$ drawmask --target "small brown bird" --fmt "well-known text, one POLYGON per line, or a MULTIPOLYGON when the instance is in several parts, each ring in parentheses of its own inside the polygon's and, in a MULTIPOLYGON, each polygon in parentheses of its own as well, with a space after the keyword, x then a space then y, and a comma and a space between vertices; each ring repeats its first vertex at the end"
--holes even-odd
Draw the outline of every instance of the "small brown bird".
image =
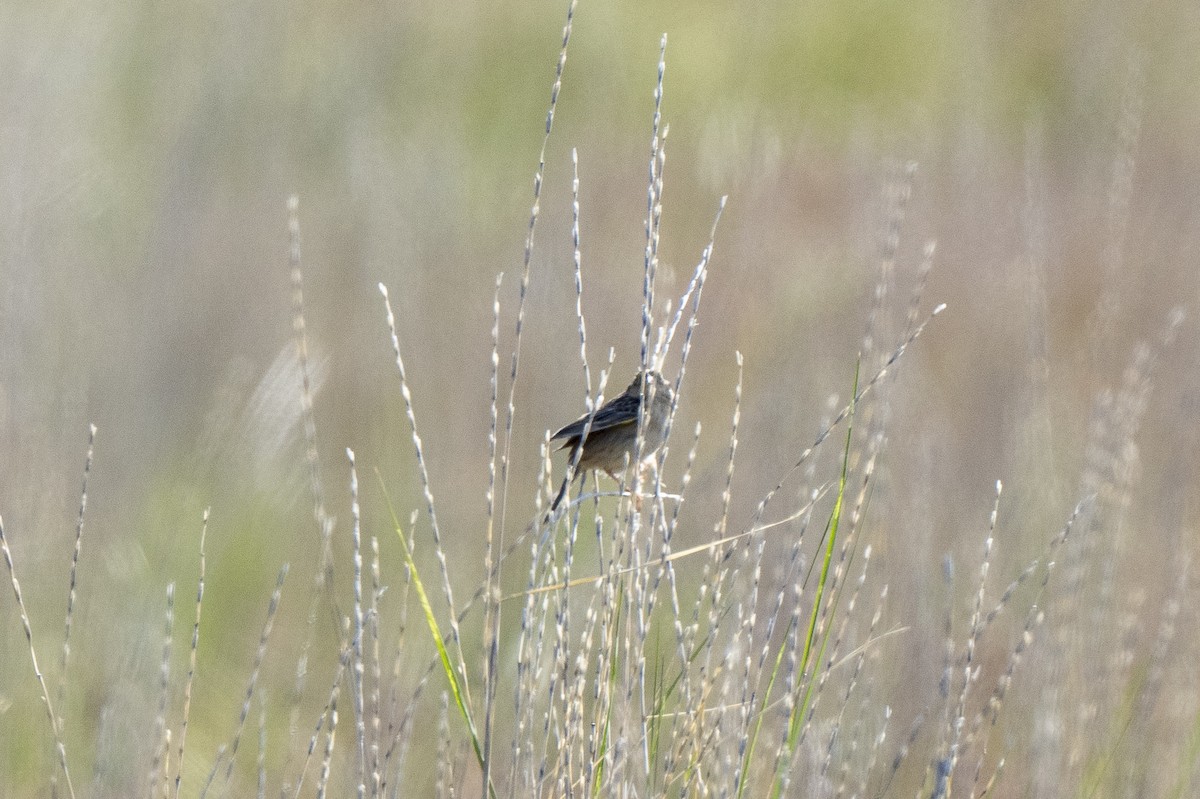
MULTIPOLYGON (((576 474, 583 475, 589 470, 601 470, 615 479, 627 460, 633 461, 637 449, 643 462, 655 454, 665 442, 668 422, 674 397, 671 387, 657 371, 640 372, 623 393, 603 405, 593 414, 586 415, 559 430, 551 436, 551 440, 566 439, 561 449, 571 449, 571 460, 576 461, 576 474), (640 446, 638 451, 639 413, 643 400, 647 401, 640 446), (582 438, 586 427, 588 436, 582 438)), ((569 472, 550 508, 551 513, 557 509, 568 489, 571 477, 569 472)))

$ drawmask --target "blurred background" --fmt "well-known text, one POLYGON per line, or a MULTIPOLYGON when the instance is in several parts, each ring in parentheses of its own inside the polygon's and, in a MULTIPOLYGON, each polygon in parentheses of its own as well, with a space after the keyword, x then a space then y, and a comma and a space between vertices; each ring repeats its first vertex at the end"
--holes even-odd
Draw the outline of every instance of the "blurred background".
MULTIPOLYGON (((720 197, 727 195, 685 378, 670 478, 677 480, 695 423, 704 425, 679 545, 710 539, 724 481, 739 351, 746 360, 732 518, 740 525, 848 398, 869 317, 877 320, 866 374, 902 340, 927 243, 937 245, 919 316, 948 303, 887 381, 887 439, 864 533, 889 592, 888 620, 916 627, 884 653, 910 720, 935 692, 946 618, 968 609, 998 480, 1005 481, 992 566, 996 589, 1040 555, 1081 499, 1112 483, 1118 518, 1094 544, 1131 629, 1157 629, 1167 597, 1185 597, 1175 655, 1195 652, 1194 583, 1197 410, 1197 258, 1200 253, 1200 9, 1193 3, 966 3, 870 0, 854 3, 581 3, 549 145, 526 304, 506 521, 510 537, 533 518, 542 436, 584 412, 571 245, 571 149, 579 155, 584 310, 593 376, 615 349, 611 396, 638 366, 650 129, 660 38, 668 34, 664 111, 668 134, 658 298, 679 297, 707 242, 720 197), (1189 314, 1164 344, 1174 309, 1189 314), (956 585, 946 586, 945 565, 960 564, 956 585)), ((348 446, 357 452, 367 533, 379 536, 384 581, 402 567, 384 490, 402 519, 424 506, 377 282, 389 287, 444 541, 465 594, 483 578, 493 294, 501 272, 500 372, 508 372, 533 183, 567 3, 52 3, 0 6, 0 511, 49 685, 55 687, 89 422, 97 426, 63 713, 76 785, 98 765, 88 795, 123 795, 146 775, 156 709, 166 585, 176 585, 175 675, 185 670, 203 510, 209 507, 205 612, 184 786, 196 793, 217 747, 231 737, 278 568, 292 565, 265 677, 285 707, 320 551, 309 486, 292 330, 287 197, 298 194, 315 416, 342 606, 348 605, 348 446)), ((0 608, 0 797, 42 795, 56 759, 11 590, 0 608)), ((316 687, 301 706, 303 740, 324 701, 337 649, 327 646, 307 664, 316 687)), ((1015 644, 1011 628, 996 636, 984 662, 1000 672, 1015 644)), ((1195 718, 1195 686, 1180 678, 1171 712, 1195 718)))

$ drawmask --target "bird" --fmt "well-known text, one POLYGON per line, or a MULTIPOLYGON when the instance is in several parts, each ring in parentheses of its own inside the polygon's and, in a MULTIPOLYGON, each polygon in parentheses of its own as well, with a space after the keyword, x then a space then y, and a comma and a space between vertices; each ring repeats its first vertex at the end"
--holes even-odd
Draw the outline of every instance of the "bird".
MULTIPOLYGON (((605 403, 593 414, 588 414, 561 428, 550 437, 550 441, 565 440, 560 449, 570 449, 570 461, 575 463, 575 474, 583 474, 590 470, 600 470, 616 480, 627 461, 632 462, 636 451, 642 462, 654 456, 666 441, 668 423, 674 399, 672 388, 659 372, 652 370, 640 371, 622 394, 605 403), (648 402, 641 427, 639 431, 639 413, 644 400, 648 402)), ((569 470, 550 508, 550 514, 558 509, 574 474, 569 470)))

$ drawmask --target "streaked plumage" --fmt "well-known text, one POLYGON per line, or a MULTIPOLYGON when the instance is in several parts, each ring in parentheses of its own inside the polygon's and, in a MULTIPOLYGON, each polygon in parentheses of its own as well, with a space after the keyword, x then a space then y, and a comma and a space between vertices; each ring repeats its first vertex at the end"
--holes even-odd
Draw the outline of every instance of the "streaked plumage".
MULTIPOLYGON (((586 415, 557 431, 550 440, 565 439, 561 449, 570 449, 572 459, 577 458, 576 474, 582 474, 589 470, 601 470, 615 479, 627 460, 633 458, 637 443, 639 410, 645 394, 649 403, 643 426, 640 456, 644 460, 654 455, 665 444, 667 424, 673 399, 672 389, 657 371, 640 372, 623 393, 602 405, 592 416, 586 415), (588 436, 582 442, 582 450, 578 452, 585 428, 588 436), (643 381, 648 374, 651 380, 643 381)), ((565 495, 570 479, 568 474, 551 507, 551 511, 556 509, 565 495)))

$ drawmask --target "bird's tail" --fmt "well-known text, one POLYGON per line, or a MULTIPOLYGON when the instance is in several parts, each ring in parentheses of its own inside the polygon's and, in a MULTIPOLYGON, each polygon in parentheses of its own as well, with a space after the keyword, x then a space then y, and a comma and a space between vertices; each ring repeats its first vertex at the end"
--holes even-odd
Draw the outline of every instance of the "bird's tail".
POLYGON ((564 479, 558 492, 550 507, 548 517, 556 511, 567 493, 571 480, 571 476, 567 475, 564 479))

